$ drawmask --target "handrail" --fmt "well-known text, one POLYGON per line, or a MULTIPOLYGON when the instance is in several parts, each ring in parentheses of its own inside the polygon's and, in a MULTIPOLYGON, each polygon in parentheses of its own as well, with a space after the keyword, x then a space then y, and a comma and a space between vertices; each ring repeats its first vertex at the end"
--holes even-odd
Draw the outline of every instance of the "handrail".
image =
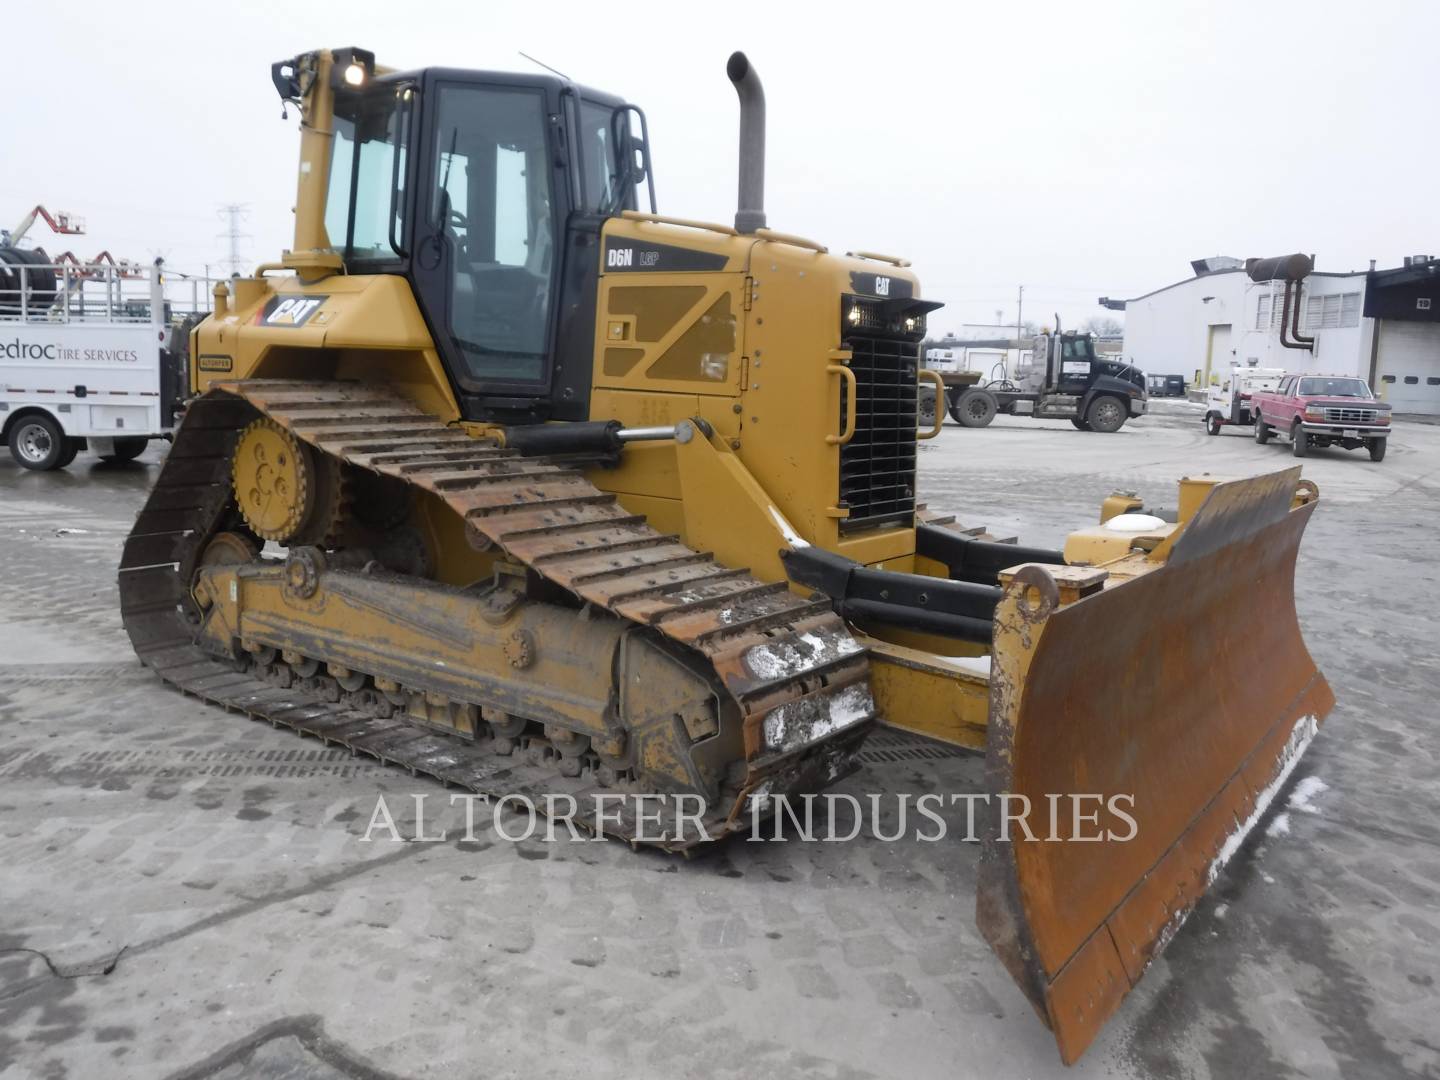
POLYGON ((186 274, 164 267, 107 258, 83 262, 67 252, 45 263, 9 258, 0 261, 0 325, 126 324, 164 323, 178 316, 208 313, 212 308, 209 287, 217 278, 186 274))
POLYGON ((848 384, 846 419, 845 427, 840 434, 827 434, 825 438, 828 445, 846 446, 855 436, 857 425, 857 407, 858 385, 855 373, 849 366, 833 364, 826 367, 827 373, 839 374, 848 384))
POLYGON ((632 210, 625 210, 619 215, 623 218, 637 221, 670 225, 720 233, 725 235, 734 236, 740 235, 736 229, 725 225, 632 210))
POLYGON ((887 263, 900 268, 906 268, 912 265, 910 260, 899 257, 859 250, 855 251, 847 251, 846 255, 850 257, 887 263))
POLYGON ((790 234, 779 232, 766 228, 758 228, 754 235, 767 241, 785 244, 811 250, 821 254, 827 254, 829 249, 825 246, 811 240, 790 234))

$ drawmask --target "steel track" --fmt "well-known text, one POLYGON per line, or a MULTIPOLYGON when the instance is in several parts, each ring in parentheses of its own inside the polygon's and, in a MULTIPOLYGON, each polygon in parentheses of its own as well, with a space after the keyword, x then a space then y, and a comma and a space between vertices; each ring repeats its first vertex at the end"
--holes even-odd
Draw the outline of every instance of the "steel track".
MULTIPOLYGON (((497 448, 444 424, 388 388, 350 383, 267 380, 220 384, 190 405, 173 447, 124 547, 119 576, 123 623, 140 659, 174 686, 199 698, 490 797, 568 795, 581 799, 598 790, 591 777, 566 778, 544 761, 494 755, 481 744, 435 731, 399 716, 381 717, 298 685, 283 689, 228 658, 215 658, 196 642, 200 615, 188 588, 205 543, 224 526, 230 502, 230 460, 239 430, 261 412, 324 453, 434 493, 465 521, 472 545, 495 545, 550 583, 631 623, 650 628, 704 660, 740 709, 751 762, 737 804, 714 809, 705 820, 712 838, 742 826, 746 792, 812 790, 853 769, 854 755, 874 721, 866 655, 828 604, 797 598, 784 583, 765 583, 659 533, 570 466, 497 448), (779 760, 763 757, 764 719, 776 712, 792 730, 859 708, 865 719, 779 760)), ((633 842, 646 842, 627 814, 604 829, 633 842)), ((662 842, 666 848, 693 847, 693 841, 662 842)))

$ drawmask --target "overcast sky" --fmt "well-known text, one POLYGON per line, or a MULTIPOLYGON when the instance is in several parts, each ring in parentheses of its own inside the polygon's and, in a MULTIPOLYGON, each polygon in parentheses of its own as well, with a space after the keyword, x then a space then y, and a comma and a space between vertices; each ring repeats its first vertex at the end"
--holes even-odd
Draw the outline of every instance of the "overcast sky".
POLYGON ((1059 311, 1069 325, 1100 313, 1097 296, 1131 297, 1189 275, 1188 260, 1209 255, 1263 256, 1298 250, 1316 253, 1319 270, 1396 265, 1404 254, 1440 253, 1433 220, 1439 163, 1433 78, 1440 5, 1429 1, 1293 2, 840 3, 436 2, 70 3, 7 5, 0 215, 8 227, 37 201, 87 217, 89 236, 56 240, 38 225, 32 239, 88 257, 100 249, 196 271, 225 257, 221 203, 248 203, 244 249, 251 263, 275 258, 289 242, 298 137, 294 111, 283 123, 268 64, 314 47, 356 45, 374 50, 382 64, 534 71, 521 49, 579 81, 637 101, 649 115, 661 212, 726 222, 734 215, 737 104, 723 67, 732 49, 746 50, 767 88, 769 120, 767 208, 771 227, 808 236, 839 250, 862 248, 910 257, 927 296, 947 302, 931 328, 1015 318, 1016 287, 1024 283, 1026 319, 1059 311))

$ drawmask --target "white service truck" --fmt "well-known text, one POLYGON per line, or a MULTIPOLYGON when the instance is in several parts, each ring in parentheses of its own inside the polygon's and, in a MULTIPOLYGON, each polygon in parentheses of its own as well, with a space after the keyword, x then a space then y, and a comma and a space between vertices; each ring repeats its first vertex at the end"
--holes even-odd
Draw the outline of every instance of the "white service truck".
POLYGON ((1213 385, 1208 388, 1204 421, 1208 432, 1212 436, 1219 435, 1222 428, 1229 425, 1250 426, 1254 424, 1256 415, 1251 403, 1254 394, 1276 389, 1286 374, 1284 369, 1246 366, 1242 364, 1232 364, 1228 373, 1218 386, 1213 385))
POLYGON ((0 282, 0 435, 18 464, 33 471, 66 467, 85 448, 108 461, 128 461, 142 454, 150 439, 171 436, 187 384, 185 332, 172 326, 158 267, 137 280, 125 280, 111 267, 77 271, 66 265, 41 266, 31 261, 21 274, 12 265, 8 281, 0 282))

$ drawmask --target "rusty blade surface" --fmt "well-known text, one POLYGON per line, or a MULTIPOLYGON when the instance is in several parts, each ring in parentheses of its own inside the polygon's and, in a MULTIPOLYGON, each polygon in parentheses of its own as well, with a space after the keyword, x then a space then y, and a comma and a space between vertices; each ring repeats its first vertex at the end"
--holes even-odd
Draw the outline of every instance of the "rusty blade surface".
POLYGON ((1216 486, 1177 541, 1165 566, 1064 607, 1038 568, 1023 570, 997 610, 987 768, 988 792, 1029 798, 1033 841, 1014 825, 1002 837, 997 818, 984 842, 977 908, 980 929, 1054 1033, 1063 1060, 1075 1062, 1170 939, 1284 781, 1334 700, 1304 644, 1295 612, 1293 585, 1296 554, 1315 501, 1291 509, 1298 469, 1216 486), (1074 817, 1074 795, 1100 795, 1081 804, 1082 820, 1074 817))

